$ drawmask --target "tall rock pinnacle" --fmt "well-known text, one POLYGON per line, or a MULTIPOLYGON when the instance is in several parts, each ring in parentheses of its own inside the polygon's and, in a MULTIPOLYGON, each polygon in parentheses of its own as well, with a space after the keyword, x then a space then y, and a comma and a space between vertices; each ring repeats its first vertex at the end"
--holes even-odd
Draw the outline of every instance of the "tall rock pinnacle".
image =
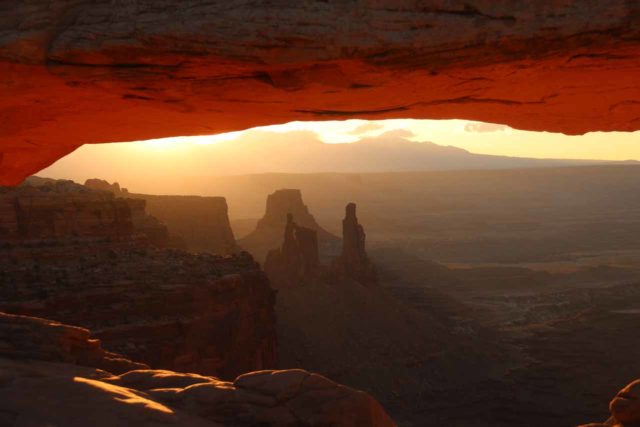
POLYGON ((345 216, 342 223, 343 227, 343 246, 341 255, 336 261, 336 270, 340 274, 353 279, 364 284, 373 284, 377 283, 377 276, 374 267, 369 260, 365 248, 365 240, 366 236, 363 228, 358 222, 355 203, 350 203, 346 205, 345 216))

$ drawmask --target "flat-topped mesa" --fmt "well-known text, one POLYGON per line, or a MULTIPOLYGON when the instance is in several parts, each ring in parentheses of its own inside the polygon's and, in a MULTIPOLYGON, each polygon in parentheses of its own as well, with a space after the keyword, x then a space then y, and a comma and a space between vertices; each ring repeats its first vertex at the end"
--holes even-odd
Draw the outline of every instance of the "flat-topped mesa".
POLYGON ((267 254, 274 248, 279 247, 282 241, 282 231, 287 225, 287 215, 291 214, 296 224, 296 229, 306 229, 314 231, 320 253, 331 252, 333 247, 337 245, 340 239, 322 228, 317 222, 303 201, 301 191, 297 189, 281 189, 267 196, 265 215, 258 222, 255 230, 244 238, 238 240, 238 244, 250 252, 259 260, 265 259, 267 254))
POLYGON ((281 189, 267 196, 265 215, 258 223, 258 227, 263 226, 276 226, 280 227, 283 223, 283 212, 292 215, 300 225, 313 228, 320 228, 315 219, 310 213, 308 208, 303 202, 301 190, 297 189, 281 189))
POLYGON ((343 248, 340 257, 336 259, 334 264, 336 272, 340 275, 353 279, 363 284, 373 284, 377 283, 377 275, 374 267, 367 256, 365 246, 365 240, 366 236, 363 228, 358 222, 355 203, 350 203, 346 205, 345 216, 342 223, 343 227, 343 248))
POLYGON ((194 252, 208 252, 221 255, 228 255, 239 252, 229 220, 227 203, 225 197, 166 195, 154 195, 135 193, 131 193, 127 189, 121 188, 117 182, 111 184, 107 181, 95 178, 86 181, 85 186, 96 189, 112 192, 115 196, 141 200, 145 202, 146 211, 167 226, 170 233, 169 240, 169 245, 194 252))
POLYGON ((287 214, 283 242, 281 247, 268 252, 264 266, 264 270, 274 287, 281 288, 298 286, 306 280, 313 278, 319 270, 319 255, 317 234, 315 230, 297 225, 293 220, 293 214, 287 214))

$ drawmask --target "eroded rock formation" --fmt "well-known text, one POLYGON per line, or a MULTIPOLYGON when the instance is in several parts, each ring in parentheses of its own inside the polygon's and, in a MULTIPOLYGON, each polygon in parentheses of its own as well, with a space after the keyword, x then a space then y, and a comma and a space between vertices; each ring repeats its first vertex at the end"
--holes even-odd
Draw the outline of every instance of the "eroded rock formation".
POLYGON ((498 2, 483 0, 443 2, 433 0, 417 3, 392 1, 349 3, 215 3, 193 0, 161 5, 142 3, 96 5, 88 0, 33 3, 11 0, 0 5, 0 71, 3 96, 0 101, 0 184, 14 184, 85 143, 140 140, 160 137, 216 133, 290 121, 360 118, 460 118, 507 124, 517 128, 578 134, 589 131, 640 130, 640 88, 636 81, 640 70, 640 6, 637 1, 615 0, 604 2, 562 1, 498 2))
POLYGON ((272 284, 277 288, 291 287, 299 285, 306 280, 311 280, 319 271, 320 265, 317 234, 315 230, 299 226, 294 222, 292 214, 288 214, 282 246, 269 252, 264 263, 264 269, 272 284))
POLYGON ((28 185, 0 189, 0 226, 2 241, 0 248, 0 304, 5 312, 42 317, 90 328, 109 350, 116 351, 154 367, 204 373, 230 378, 247 371, 274 367, 276 363, 275 340, 274 294, 264 273, 247 253, 228 258, 208 254, 194 255, 183 251, 165 249, 152 245, 149 238, 135 230, 136 215, 144 215, 144 200, 115 198, 110 192, 91 190, 68 181, 47 181, 36 186, 28 185))
POLYGON ((184 196, 166 195, 153 195, 130 193, 126 197, 145 200, 148 213, 159 219, 168 227, 169 231, 183 239, 185 248, 193 252, 207 252, 222 255, 228 255, 239 252, 229 220, 227 203, 225 197, 184 196))
POLYGON ((26 185, 14 188, 0 187, 0 237, 7 242, 13 241, 59 239, 98 239, 127 240, 133 238, 136 231, 133 223, 134 211, 141 208, 144 212, 144 205, 137 206, 124 199, 119 199, 108 193, 89 190, 70 181, 48 181, 37 185, 26 185))
POLYGON ((365 233, 363 227, 358 222, 355 203, 348 203, 345 209, 345 217, 342 222, 343 234, 343 243, 342 252, 339 258, 335 260, 334 265, 335 270, 339 275, 353 279, 363 284, 376 284, 377 278, 375 268, 370 261, 366 253, 365 246, 365 233))
MULTIPOLYGON (((255 230, 245 237, 238 240, 238 244, 247 250, 260 260, 265 258, 268 252, 280 246, 283 242, 282 233, 288 226, 289 213, 296 225, 291 229, 292 233, 295 229, 302 228, 310 229, 315 232, 320 253, 325 252, 331 253, 339 242, 338 238, 325 230, 318 224, 308 208, 303 202, 301 191, 296 189, 282 189, 274 192, 267 197, 265 215, 258 222, 255 230)), ((304 240, 308 240, 312 237, 307 235, 300 237, 304 240)))
POLYGON ((111 184, 108 181, 95 178, 91 179, 87 179, 83 185, 88 188, 96 190, 107 191, 112 193, 117 196, 125 196, 128 194, 128 190, 125 188, 121 188, 118 182, 111 184))
POLYGON ((244 374, 229 382, 206 376, 148 369, 145 365, 133 362, 101 349, 99 341, 90 338, 87 330, 42 319, 0 314, 0 425, 118 426, 125 425, 145 427, 164 425, 189 426, 251 426, 292 427, 296 426, 391 427, 395 425, 381 406, 370 395, 335 383, 319 375, 300 370, 273 371, 269 370, 244 374))
MULTIPOLYGON (((267 255, 264 267, 266 273, 277 288, 293 287, 308 283, 321 277, 325 282, 337 282, 343 279, 349 279, 365 285, 373 285, 377 283, 377 276, 375 268, 368 258, 365 248, 365 233, 363 228, 358 222, 356 215, 356 206, 353 202, 346 205, 343 229, 342 250, 340 255, 332 260, 331 265, 322 266, 320 262, 317 234, 315 230, 297 225, 292 214, 286 215, 286 222, 281 246, 270 251, 267 255)), ((305 213, 313 218, 308 212, 305 206, 305 213)))
POLYGON ((46 179, 31 176, 22 187, 14 188, 0 188, 0 238, 8 242, 29 240, 34 243, 60 239, 77 241, 90 240, 131 241, 137 239, 143 239, 156 246, 161 247, 169 246, 172 241, 166 226, 153 216, 146 213, 146 201, 116 197, 108 191, 88 189, 71 181, 46 179))
POLYGON ((165 224, 171 234, 168 238, 169 246, 182 248, 194 252, 208 252, 221 255, 228 255, 239 251, 229 220, 227 203, 224 197, 181 196, 173 195, 152 195, 133 193, 129 193, 127 189, 121 189, 117 181, 112 184, 104 180, 96 179, 88 179, 84 185, 90 188, 112 192, 116 196, 139 200, 152 218, 157 218, 165 224))

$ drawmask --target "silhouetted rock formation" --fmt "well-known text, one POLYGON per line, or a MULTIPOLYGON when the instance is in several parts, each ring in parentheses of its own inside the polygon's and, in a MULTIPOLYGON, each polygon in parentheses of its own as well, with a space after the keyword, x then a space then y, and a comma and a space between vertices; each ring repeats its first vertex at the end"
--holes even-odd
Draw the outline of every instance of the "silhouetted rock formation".
POLYGON ((363 284, 373 284, 377 283, 377 275, 374 267, 367 256, 365 248, 365 233, 363 228, 358 222, 356 215, 356 207, 355 203, 350 203, 346 206, 345 217, 342 222, 343 228, 343 247, 341 255, 334 263, 334 268, 339 275, 353 279, 363 284))
POLYGON ((146 366, 102 350, 99 340, 91 339, 88 330, 43 319, 0 313, 0 368, 2 383, 0 390, 0 425, 17 425, 28 426, 55 425, 71 427, 98 426, 132 426, 149 427, 163 425, 210 427, 254 426, 291 427, 295 426, 394 427, 393 423, 379 403, 367 394, 335 383, 327 378, 298 369, 278 371, 269 370, 247 373, 230 382, 196 374, 185 374, 162 370, 151 370, 146 366))
POLYGON ((163 222, 168 228, 170 232, 184 239, 185 249, 194 252, 207 252, 220 255, 228 255, 240 252, 229 221, 227 201, 224 197, 183 196, 171 195, 153 195, 129 193, 127 197, 146 200, 146 208, 149 213, 163 222))
POLYGON ((174 195, 153 195, 130 193, 125 189, 121 189, 118 183, 110 184, 106 181, 95 178, 86 181, 85 186, 95 189, 112 192, 115 196, 143 200, 146 204, 146 211, 155 218, 165 224, 171 234, 168 238, 169 245, 194 252, 208 252, 221 255, 233 254, 239 251, 229 222, 227 205, 225 197, 180 196, 174 195))
MULTIPOLYGON (((296 286, 322 276, 329 281, 334 281, 339 278, 346 278, 354 280, 362 284, 368 285, 377 284, 377 275, 374 267, 367 256, 365 248, 365 233, 363 228, 358 222, 356 215, 356 206, 353 202, 346 205, 346 215, 343 221, 343 247, 340 256, 334 259, 330 267, 321 268, 319 255, 317 234, 315 230, 297 225, 292 214, 287 214, 284 226, 284 237, 280 248, 271 250, 267 255, 263 268, 276 288, 280 288, 296 286)), ((303 213, 313 220, 305 205, 303 213)), ((295 190, 298 196, 299 191, 295 190)))
POLYGON ((111 184, 108 181, 96 178, 91 179, 87 179, 84 184, 87 188, 91 188, 91 189, 111 192, 117 196, 124 197, 128 194, 128 190, 125 188, 121 188, 118 182, 111 184))
POLYGON ((339 239, 319 226, 315 219, 303 202, 300 189, 282 189, 274 192, 267 197, 265 215, 258 222, 255 230, 245 237, 238 240, 238 244, 250 252, 259 260, 264 259, 269 251, 281 245, 282 239, 282 230, 287 226, 287 215, 291 214, 297 226, 315 231, 320 254, 329 253, 339 243, 339 239))
POLYGON ((288 213, 283 242, 281 248, 275 249, 268 253, 264 265, 264 269, 272 284, 277 288, 281 288, 299 285, 305 280, 309 280, 318 272, 319 266, 318 240, 316 231, 309 228, 298 226, 293 220, 293 215, 288 213))
POLYGON ((109 192, 92 190, 68 181, 46 181, 37 186, 24 186, 0 189, 0 304, 6 312, 42 317, 92 329, 108 348, 155 367, 210 374, 230 378, 250 370, 272 368, 276 366, 274 296, 266 276, 248 253, 226 257, 164 249, 150 244, 150 239, 137 231, 134 225, 138 216, 144 217, 144 200, 116 198, 109 192))

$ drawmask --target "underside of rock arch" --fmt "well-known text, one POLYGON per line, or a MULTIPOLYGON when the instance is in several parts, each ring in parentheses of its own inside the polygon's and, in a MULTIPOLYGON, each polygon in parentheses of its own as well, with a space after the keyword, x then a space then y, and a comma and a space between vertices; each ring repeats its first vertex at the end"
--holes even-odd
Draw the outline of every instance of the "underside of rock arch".
POLYGON ((460 118, 507 124, 515 128, 580 134, 591 131, 639 131, 640 127, 640 2, 633 0, 550 0, 523 2, 477 0, 461 1, 247 2, 243 1, 209 2, 194 0, 178 2, 61 0, 56 2, 7 0, 0 7, 0 184, 15 184, 83 144, 125 141, 184 135, 211 134, 297 120, 412 118, 460 118))

